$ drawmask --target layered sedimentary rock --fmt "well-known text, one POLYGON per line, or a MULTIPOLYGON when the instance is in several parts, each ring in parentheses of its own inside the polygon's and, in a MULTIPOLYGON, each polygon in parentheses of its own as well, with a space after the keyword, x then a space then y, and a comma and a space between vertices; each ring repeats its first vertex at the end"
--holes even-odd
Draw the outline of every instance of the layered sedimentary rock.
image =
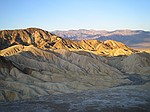
POLYGON ((83 50, 97 54, 103 55, 106 56, 112 56, 125 55, 129 55, 135 52, 135 50, 134 50, 119 42, 118 42, 111 40, 104 41, 104 42, 96 40, 83 40, 79 41, 64 39, 44 30, 35 28, 27 28, 29 29, 15 30, 8 30, 0 31, 0 41, 1 45, 0 48, 1 50, 5 48, 7 48, 14 45, 23 45, 27 46, 32 45, 38 48, 47 49, 60 49, 79 50, 83 50))
POLYGON ((111 40, 103 41, 105 42, 94 40, 85 40, 79 41, 64 39, 41 29, 33 28, 18 30, 11 30, 0 31, 0 70, 0 101, 11 101, 24 99, 47 95, 65 93, 70 93, 79 92, 87 90, 95 90, 105 88, 113 87, 121 85, 131 84, 133 80, 130 80, 126 74, 132 74, 147 75, 144 77, 141 78, 148 78, 150 72, 149 70, 150 54, 146 53, 140 53, 128 47, 122 43, 111 40))

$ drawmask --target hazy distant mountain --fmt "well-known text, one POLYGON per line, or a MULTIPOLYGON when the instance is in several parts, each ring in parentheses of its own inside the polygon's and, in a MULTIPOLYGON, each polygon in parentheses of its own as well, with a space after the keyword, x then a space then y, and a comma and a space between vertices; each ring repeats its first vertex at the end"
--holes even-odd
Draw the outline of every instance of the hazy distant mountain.
POLYGON ((74 40, 92 39, 103 40, 103 41, 106 40, 114 40, 122 42, 127 45, 131 47, 140 48, 150 48, 150 33, 149 31, 135 30, 117 30, 113 31, 97 30, 88 30, 80 29, 82 30, 77 30, 61 31, 54 31, 53 33, 64 38, 68 38, 74 40))

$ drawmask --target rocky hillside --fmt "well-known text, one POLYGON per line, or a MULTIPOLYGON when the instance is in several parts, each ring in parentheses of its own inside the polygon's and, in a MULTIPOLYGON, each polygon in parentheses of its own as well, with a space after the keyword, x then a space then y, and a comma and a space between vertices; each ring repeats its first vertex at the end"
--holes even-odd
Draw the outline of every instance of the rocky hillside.
POLYGON ((149 31, 135 30, 117 30, 113 31, 97 30, 88 30, 80 29, 82 30, 77 30, 61 31, 54 31, 53 33, 60 36, 64 38, 68 38, 73 40, 94 39, 103 41, 108 40, 112 40, 119 41, 131 47, 136 48, 150 48, 150 33, 149 31))
POLYGON ((47 49, 61 49, 78 50, 82 50, 94 53, 94 54, 98 54, 108 56, 127 55, 129 55, 135 52, 134 50, 128 47, 122 43, 111 40, 104 41, 104 42, 96 40, 83 40, 79 41, 64 39, 41 29, 33 28, 27 28, 29 29, 15 30, 8 30, 0 31, 0 48, 1 50, 15 45, 22 45, 27 46, 32 45, 38 48, 47 49))
POLYGON ((29 29, 15 30, 10 30, 0 31, 0 71, 0 102, 5 102, 33 98, 38 96, 42 96, 56 94, 61 94, 81 92, 89 90, 98 90, 115 87, 123 85, 140 84, 149 84, 150 68, 150 54, 142 52, 142 53, 136 51, 128 47, 123 43, 111 40, 104 41, 92 40, 83 40, 79 41, 64 39, 48 32, 40 29, 34 28, 27 28, 29 29))

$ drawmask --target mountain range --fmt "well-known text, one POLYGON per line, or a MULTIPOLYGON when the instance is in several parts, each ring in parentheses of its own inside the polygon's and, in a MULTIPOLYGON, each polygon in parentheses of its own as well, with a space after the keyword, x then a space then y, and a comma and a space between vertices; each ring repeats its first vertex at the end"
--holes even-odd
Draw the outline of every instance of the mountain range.
POLYGON ((149 31, 137 30, 117 30, 113 31, 99 30, 89 30, 81 29, 79 30, 75 30, 61 31, 57 30, 59 31, 55 31, 51 32, 53 33, 64 38, 68 38, 74 40, 82 40, 93 39, 105 41, 106 40, 112 40, 119 41, 131 47, 136 48, 150 48, 150 33, 149 31))
POLYGON ((63 109, 67 109, 63 111, 91 111, 96 110, 96 111, 110 107, 115 107, 123 109, 130 108, 133 106, 137 108, 141 106, 140 110, 144 106, 146 111, 149 111, 150 97, 150 54, 145 52, 141 52, 133 49, 122 43, 114 40, 109 40, 101 41, 97 39, 83 40, 71 40, 67 38, 63 38, 47 31, 37 28, 26 28, 28 29, 8 30, 1 30, 0 33, 0 111, 3 112, 11 108, 13 112, 18 112, 18 109, 23 112, 27 111, 47 111, 43 109, 55 111, 60 111, 63 109), (116 107, 119 103, 120 107, 116 107), (100 105, 105 104, 107 105, 100 105))

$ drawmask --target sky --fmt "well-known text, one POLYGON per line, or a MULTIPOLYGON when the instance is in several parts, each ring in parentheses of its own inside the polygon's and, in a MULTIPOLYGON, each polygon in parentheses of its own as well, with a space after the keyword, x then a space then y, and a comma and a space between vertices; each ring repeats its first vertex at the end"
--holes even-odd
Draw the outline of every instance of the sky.
POLYGON ((129 29, 138 30, 143 30, 150 31, 150 0, 0 0, 0 30, 9 29, 21 29, 25 28, 34 27, 41 28, 50 31, 58 30, 83 29, 107 30, 129 29))

